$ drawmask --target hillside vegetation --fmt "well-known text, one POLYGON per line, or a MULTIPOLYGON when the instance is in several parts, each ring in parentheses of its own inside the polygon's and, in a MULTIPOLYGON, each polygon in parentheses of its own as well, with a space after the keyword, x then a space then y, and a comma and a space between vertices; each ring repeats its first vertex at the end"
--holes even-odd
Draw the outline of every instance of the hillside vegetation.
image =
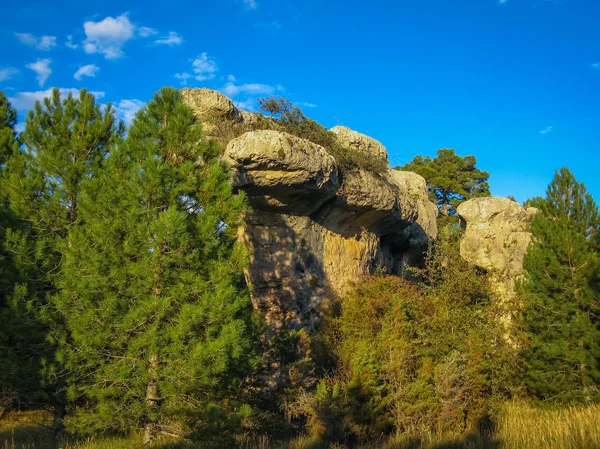
MULTIPOLYGON (((101 106, 90 92, 63 96, 57 90, 27 114, 23 133, 16 133, 17 115, 4 94, 0 93, 0 449, 110 449, 152 446, 167 448, 428 448, 600 448, 600 215, 594 200, 566 167, 556 172, 545 197, 527 202, 539 210, 531 225, 532 239, 514 297, 501 299, 491 283, 493 275, 464 261, 459 250, 462 229, 456 224, 456 206, 468 198, 489 195, 488 173, 475 168, 476 158, 441 149, 436 159, 417 158, 406 168, 420 171, 441 213, 438 238, 430 244, 422 267, 409 269, 404 279, 378 270, 348 286, 347 294, 327 299, 313 328, 271 327, 253 307, 245 275, 251 255, 237 235, 250 211, 244 191, 232 189, 230 168, 221 160, 223 149, 213 140, 205 140, 202 128, 176 89, 163 88, 139 111, 129 129, 117 119, 111 105, 101 106)), ((382 159, 342 147, 334 135, 282 98, 263 99, 264 122, 324 146, 345 170, 384 171, 382 159)))

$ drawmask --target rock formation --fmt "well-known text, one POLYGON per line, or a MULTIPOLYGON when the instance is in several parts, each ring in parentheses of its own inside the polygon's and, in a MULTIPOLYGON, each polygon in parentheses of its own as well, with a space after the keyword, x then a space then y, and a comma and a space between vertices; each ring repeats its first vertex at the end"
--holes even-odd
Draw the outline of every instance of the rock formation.
POLYGON ((536 208, 524 208, 516 202, 507 198, 488 197, 486 198, 474 198, 459 205, 457 211, 466 230, 460 244, 460 254, 466 260, 490 272, 492 276, 495 289, 502 299, 510 299, 514 294, 514 281, 523 273, 523 260, 532 237, 528 230, 529 223, 537 212, 536 208))
MULTIPOLYGON (((421 264, 424 250, 437 233, 436 221, 437 209, 429 200, 424 179, 416 174, 388 169, 386 173, 380 174, 357 168, 343 171, 325 148, 303 139, 277 130, 255 128, 269 119, 255 114, 239 111, 228 98, 217 92, 206 89, 182 89, 182 98, 191 107, 210 135, 223 120, 255 130, 242 133, 228 142, 224 156, 232 168, 234 186, 246 192, 253 210, 242 233, 242 237, 251 251, 251 263, 247 273, 255 308, 262 311, 272 329, 289 328, 311 328, 318 319, 324 301, 344 292, 363 275, 382 269, 394 274, 403 274, 407 266, 421 264)), ((387 152, 382 143, 344 127, 336 127, 332 129, 342 145, 360 151, 371 152, 387 161, 387 152)))

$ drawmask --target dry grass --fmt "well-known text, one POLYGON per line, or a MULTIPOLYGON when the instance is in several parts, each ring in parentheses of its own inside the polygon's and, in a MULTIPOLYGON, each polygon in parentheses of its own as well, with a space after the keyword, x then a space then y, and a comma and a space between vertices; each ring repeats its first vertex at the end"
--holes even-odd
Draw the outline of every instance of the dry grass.
MULTIPOLYGON (((437 436, 433 434, 410 436, 403 435, 387 440, 369 444, 360 449, 600 449, 600 406, 573 407, 551 410, 539 409, 521 402, 507 403, 497 423, 462 436, 450 435, 437 436)), ((29 412, 9 415, 0 421, 0 449, 132 449, 142 447, 140 435, 136 435, 126 438, 108 438, 79 441, 54 439, 49 431, 37 424, 47 422, 48 416, 40 413, 29 412)), ((308 437, 295 438, 283 443, 272 441, 265 437, 246 441, 240 445, 238 449, 321 449, 327 447, 308 437)), ((190 446, 175 445, 165 441, 156 445, 160 449, 192 448, 190 446)), ((341 445, 332 445, 330 449, 346 449, 341 445)))
POLYGON ((546 449, 550 448, 563 449, 600 449, 600 405, 594 405, 586 407, 572 407, 554 410, 542 410, 530 407, 520 403, 508 403, 498 423, 499 435, 503 449, 546 449))

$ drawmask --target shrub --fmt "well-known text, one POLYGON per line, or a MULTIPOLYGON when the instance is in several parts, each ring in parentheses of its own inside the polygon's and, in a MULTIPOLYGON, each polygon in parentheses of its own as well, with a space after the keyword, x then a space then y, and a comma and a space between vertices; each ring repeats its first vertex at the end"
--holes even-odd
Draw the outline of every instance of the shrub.
POLYGON ((367 441, 391 432, 462 432, 500 404, 502 400, 518 392, 515 381, 518 370, 513 345, 504 337, 505 331, 485 274, 470 266, 458 256, 456 242, 445 234, 429 255, 426 268, 417 272, 425 282, 418 284, 393 276, 371 277, 362 280, 352 293, 343 298, 341 314, 330 320, 329 330, 338 359, 337 372, 333 378, 326 378, 311 398, 300 397, 298 416, 306 416, 309 426, 331 424, 334 430, 316 428, 318 435, 328 438, 367 441), (343 422, 343 433, 337 427, 343 422))
POLYGON ((260 109, 278 117, 277 122, 285 132, 310 141, 323 147, 335 158, 340 168, 347 171, 359 168, 378 173, 387 171, 387 161, 379 157, 342 146, 337 139, 336 135, 312 119, 305 117, 301 109, 295 106, 288 100, 281 97, 259 98, 260 109))

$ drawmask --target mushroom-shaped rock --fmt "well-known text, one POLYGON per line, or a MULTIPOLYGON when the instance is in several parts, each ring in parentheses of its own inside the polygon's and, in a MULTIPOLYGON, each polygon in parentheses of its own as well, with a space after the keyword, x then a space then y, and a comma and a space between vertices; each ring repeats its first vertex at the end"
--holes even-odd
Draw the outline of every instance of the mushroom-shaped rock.
POLYGON ((246 133, 228 143, 225 156, 234 170, 234 186, 245 190, 254 208, 282 213, 297 215, 308 215, 326 201, 334 196, 339 186, 337 166, 333 157, 321 146, 289 134, 271 130, 260 130, 246 133))
POLYGON ((537 212, 536 208, 525 208, 516 202, 507 198, 489 197, 471 199, 458 205, 457 211, 466 229, 460 244, 460 254, 466 260, 482 268, 514 276, 522 273, 524 257, 531 239, 531 235, 528 230, 529 223, 537 212))
POLYGON ((343 126, 334 126, 330 131, 336 134, 337 138, 341 145, 348 148, 357 150, 359 152, 366 154, 373 155, 387 161, 387 150, 380 142, 368 136, 343 126))
POLYGON ((223 123, 231 122, 236 123, 242 121, 242 116, 230 98, 217 91, 205 88, 182 88, 180 94, 183 102, 191 108, 199 122, 203 124, 205 135, 213 135, 217 127, 223 123))

